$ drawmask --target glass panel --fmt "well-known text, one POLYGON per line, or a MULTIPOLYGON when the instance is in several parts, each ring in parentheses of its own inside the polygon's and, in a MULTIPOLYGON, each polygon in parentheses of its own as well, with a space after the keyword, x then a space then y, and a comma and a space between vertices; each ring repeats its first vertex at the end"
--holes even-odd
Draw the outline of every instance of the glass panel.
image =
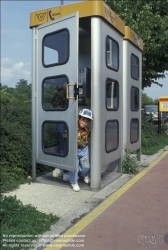
POLYGON ((114 40, 108 37, 107 36, 106 43, 106 63, 108 67, 114 70, 118 71, 119 67, 119 48, 118 43, 114 40))
POLYGON ((49 48, 45 46, 44 47, 44 64, 46 65, 55 64, 53 63, 58 63, 58 52, 56 50, 49 48))
POLYGON ((106 151, 107 153, 115 150, 118 148, 119 140, 119 128, 118 121, 108 121, 106 124, 106 151))
POLYGON ((66 86, 68 83, 68 81, 66 77, 64 76, 61 77, 51 78, 44 79, 42 86, 43 102, 43 109, 46 110, 66 110, 68 107, 68 99, 66 99, 66 86))
POLYGON ((131 54, 131 77, 136 80, 140 79, 139 78, 139 58, 133 54, 131 54))
POLYGON ((131 120, 130 129, 130 139, 131 143, 134 143, 138 141, 139 137, 139 120, 137 119, 133 119, 131 120))
POLYGON ((44 122, 42 127, 43 149, 44 153, 53 155, 62 156, 62 157, 67 155, 68 153, 68 148, 67 144, 68 138, 68 131, 66 123, 62 122, 50 122, 46 121, 48 122, 44 122))
POLYGON ((136 87, 131 87, 131 110, 134 111, 138 111, 139 109, 139 89, 136 87))
POLYGON ((68 61, 69 57, 69 33, 67 30, 63 30, 61 31, 46 35, 43 40, 43 65, 44 67, 57 65, 66 63, 68 61))
POLYGON ((119 104, 119 87, 118 82, 111 79, 107 79, 106 84, 106 106, 107 110, 118 110, 119 104))

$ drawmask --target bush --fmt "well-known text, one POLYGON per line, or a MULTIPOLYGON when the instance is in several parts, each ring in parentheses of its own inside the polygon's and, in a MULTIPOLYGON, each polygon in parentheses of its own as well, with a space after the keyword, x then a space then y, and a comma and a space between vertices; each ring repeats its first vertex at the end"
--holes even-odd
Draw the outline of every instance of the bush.
POLYGON ((1 117, 0 132, 1 140, 0 149, 1 153, 0 157, 1 163, 1 192, 14 189, 20 184, 23 183, 26 178, 31 172, 31 85, 28 85, 26 80, 21 80, 15 89, 14 88, 2 87, 1 90, 1 117))
MULTIPOLYGON (((28 84, 26 80, 21 80, 17 84, 16 88, 9 88, 5 86, 0 88, 1 94, 1 113, 0 134, 1 138, 0 149, 1 173, 1 192, 10 191, 18 187, 20 184, 25 183, 28 175, 32 175, 32 166, 31 129, 31 84, 28 84)), ((51 171, 50 167, 37 164, 37 175, 47 172, 51 171)))
POLYGON ((122 172, 126 174, 134 174, 138 172, 138 166, 136 158, 134 156, 130 155, 129 151, 126 149, 125 148, 125 153, 122 165, 122 172))
POLYGON ((146 118, 148 117, 144 114, 142 114, 142 123, 141 140, 142 154, 146 154, 147 155, 156 153, 156 152, 167 145, 168 145, 168 141, 167 126, 164 124, 162 125, 161 130, 161 135, 158 134, 158 129, 157 125, 152 122, 153 121, 146 118))

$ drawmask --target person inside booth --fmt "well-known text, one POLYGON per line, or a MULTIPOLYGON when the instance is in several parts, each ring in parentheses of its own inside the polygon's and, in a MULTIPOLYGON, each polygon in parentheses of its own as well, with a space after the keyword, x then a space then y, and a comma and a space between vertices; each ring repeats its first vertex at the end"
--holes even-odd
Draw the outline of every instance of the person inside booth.
MULTIPOLYGON (((90 182, 89 172, 90 172, 89 154, 88 141, 88 137, 90 137, 90 131, 88 128, 88 126, 91 120, 93 120, 92 113, 92 111, 88 109, 81 109, 78 116, 78 122, 77 141, 78 151, 77 155, 78 163, 78 171, 69 171, 69 177, 72 189, 76 192, 80 191, 80 188, 78 184, 78 172, 86 184, 89 184, 90 182)), ((63 136, 65 138, 67 138, 67 132, 65 129, 63 136)))

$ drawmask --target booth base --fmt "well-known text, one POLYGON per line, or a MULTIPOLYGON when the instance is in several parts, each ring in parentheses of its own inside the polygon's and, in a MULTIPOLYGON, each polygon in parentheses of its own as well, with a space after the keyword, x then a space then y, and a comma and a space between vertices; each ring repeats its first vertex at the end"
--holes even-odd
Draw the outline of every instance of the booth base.
MULTIPOLYGON (((49 173, 44 175, 36 178, 35 183, 41 183, 49 185, 54 185, 66 187, 70 188, 70 183, 68 182, 63 181, 62 177, 58 177, 56 178, 52 176, 52 172, 49 173)), ((121 176, 121 174, 117 172, 113 172, 109 173, 108 171, 104 172, 103 172, 101 176, 102 177, 101 182, 101 189, 108 185, 117 179, 121 176)), ((81 189, 83 190, 87 190, 94 191, 94 190, 90 188, 90 185, 84 183, 83 179, 81 178, 79 178, 78 182, 81 189)))

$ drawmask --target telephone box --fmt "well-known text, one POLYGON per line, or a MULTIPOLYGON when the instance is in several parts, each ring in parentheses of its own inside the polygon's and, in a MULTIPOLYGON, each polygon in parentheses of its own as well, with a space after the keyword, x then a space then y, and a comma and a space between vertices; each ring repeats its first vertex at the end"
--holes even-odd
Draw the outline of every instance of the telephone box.
MULTIPOLYGON (((36 178, 36 163, 39 163, 66 170, 75 171, 78 169, 77 157, 77 137, 78 113, 81 109, 86 108, 91 109, 93 113, 93 121, 90 125, 91 132, 91 136, 89 144, 90 154, 91 176, 91 188, 101 188, 101 175, 112 163, 117 162, 115 171, 122 174, 123 140, 123 98, 123 68, 127 66, 123 64, 123 39, 125 35, 125 26, 123 21, 102 1, 85 1, 32 12, 30 18, 30 27, 32 30, 33 56, 32 69, 32 154, 33 178, 36 178), (67 139, 63 146, 59 140, 59 137, 63 130, 67 131, 67 139)), ((140 49, 126 41, 129 52, 133 47, 133 53, 137 56, 137 51, 140 62, 140 49)), ((138 89, 140 87, 140 80, 141 70, 139 69, 138 89)), ((138 126, 134 121, 131 126, 138 126)), ((140 135, 137 142, 140 143, 140 135)))
POLYGON ((141 94, 141 79, 142 71, 141 66, 142 58, 143 42, 141 38, 132 30, 126 26, 125 29, 125 36, 123 42, 123 146, 123 150, 127 150, 130 152, 137 151, 137 157, 140 161, 141 151, 141 94))
POLYGON ((168 96, 160 96, 159 99, 159 111, 162 112, 168 112, 168 96))

